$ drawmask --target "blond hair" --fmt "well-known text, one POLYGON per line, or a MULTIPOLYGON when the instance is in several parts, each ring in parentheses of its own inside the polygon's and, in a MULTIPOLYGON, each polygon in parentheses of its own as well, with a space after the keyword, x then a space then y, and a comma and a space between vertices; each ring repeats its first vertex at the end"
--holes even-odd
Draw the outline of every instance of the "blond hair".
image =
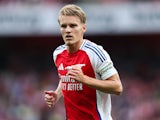
MULTIPOLYGON (((82 10, 83 9, 78 6, 73 4, 68 4, 70 5, 64 5, 66 6, 62 7, 59 13, 59 17, 64 15, 65 16, 76 16, 80 19, 81 23, 84 23, 85 25, 86 21, 86 15, 84 11, 82 10)), ((59 23, 59 19, 58 17, 58 21, 59 23)))

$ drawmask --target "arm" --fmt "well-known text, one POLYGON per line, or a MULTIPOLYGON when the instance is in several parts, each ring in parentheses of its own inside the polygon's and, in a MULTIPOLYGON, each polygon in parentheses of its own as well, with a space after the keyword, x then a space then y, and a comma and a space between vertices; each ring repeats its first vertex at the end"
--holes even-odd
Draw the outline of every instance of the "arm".
POLYGON ((83 73, 80 67, 74 66, 73 66, 71 70, 68 71, 67 75, 68 75, 73 79, 78 80, 76 81, 81 82, 91 87, 106 93, 115 94, 120 95, 123 90, 123 88, 121 83, 120 78, 118 74, 118 73, 113 75, 105 80, 99 80, 88 76, 83 74, 83 73))
POLYGON ((61 82, 62 81, 60 81, 56 90, 54 91, 50 90, 48 91, 44 91, 45 95, 44 98, 45 96, 45 100, 48 106, 51 107, 55 105, 62 96, 61 82))
POLYGON ((56 92, 58 96, 58 101, 62 96, 62 90, 61 85, 61 81, 60 79, 57 89, 54 91, 56 92))
POLYGON ((123 90, 123 88, 118 74, 116 74, 112 76, 105 80, 98 80, 94 78, 89 77, 85 75, 83 75, 83 80, 82 78, 83 83, 91 87, 101 91, 107 93, 113 94, 120 95, 123 90))

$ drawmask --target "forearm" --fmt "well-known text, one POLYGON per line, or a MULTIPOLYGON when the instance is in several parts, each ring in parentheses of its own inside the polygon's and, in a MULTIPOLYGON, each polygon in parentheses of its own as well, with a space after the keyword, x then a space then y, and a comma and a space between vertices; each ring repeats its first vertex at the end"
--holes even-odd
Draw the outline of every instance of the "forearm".
POLYGON ((106 80, 98 80, 94 78, 89 77, 85 75, 83 79, 83 83, 91 87, 106 93, 115 94, 120 95, 122 91, 123 90, 122 85, 120 81, 120 79, 117 73, 116 75, 115 75, 111 77, 106 80))
POLYGON ((61 82, 60 80, 57 88, 55 91, 57 93, 58 101, 62 96, 62 90, 61 86, 61 82))

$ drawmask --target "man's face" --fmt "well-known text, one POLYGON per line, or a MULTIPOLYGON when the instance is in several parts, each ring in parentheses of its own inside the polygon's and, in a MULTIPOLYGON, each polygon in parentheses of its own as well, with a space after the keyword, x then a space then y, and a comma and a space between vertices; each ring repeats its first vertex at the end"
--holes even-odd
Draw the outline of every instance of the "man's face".
POLYGON ((65 16, 63 15, 59 17, 60 30, 62 35, 62 37, 66 45, 72 45, 81 41, 82 39, 83 41, 83 35, 86 30, 86 24, 81 23, 80 19, 76 16, 65 16))

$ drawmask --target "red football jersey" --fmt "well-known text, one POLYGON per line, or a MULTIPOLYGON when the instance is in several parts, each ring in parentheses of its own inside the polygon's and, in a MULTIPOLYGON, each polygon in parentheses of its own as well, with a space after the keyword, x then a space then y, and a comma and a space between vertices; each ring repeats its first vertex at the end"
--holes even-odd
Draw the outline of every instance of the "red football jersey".
POLYGON ((54 52, 54 58, 55 64, 58 70, 58 73, 60 76, 62 84, 61 85, 64 98, 64 101, 66 109, 66 119, 69 120, 112 120, 111 113, 111 103, 110 94, 107 94, 100 91, 92 88, 88 86, 73 79, 69 79, 71 78, 65 74, 68 72, 66 68, 72 66, 72 65, 76 65, 80 66, 84 74, 91 77, 96 78, 100 80, 104 80, 116 73, 117 73, 116 69, 115 69, 111 60, 107 52, 100 46, 92 42, 87 40, 83 40, 83 43, 78 51, 74 53, 68 53, 65 45, 62 45, 57 48, 54 52))

